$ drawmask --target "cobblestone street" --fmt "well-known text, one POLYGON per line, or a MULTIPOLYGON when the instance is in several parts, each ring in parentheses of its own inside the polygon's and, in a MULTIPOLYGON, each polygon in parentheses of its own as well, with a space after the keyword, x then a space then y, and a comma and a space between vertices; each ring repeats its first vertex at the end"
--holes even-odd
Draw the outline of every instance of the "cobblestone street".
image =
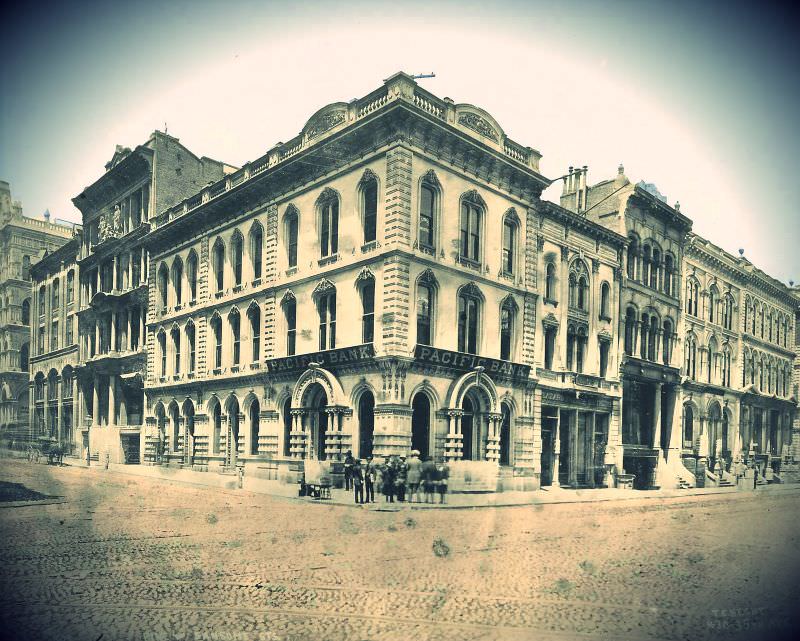
POLYGON ((461 640, 466 639, 781 639, 789 634, 798 591, 796 561, 800 552, 797 523, 800 492, 786 490, 597 503, 474 509, 377 511, 178 484, 92 469, 58 468, 4 459, 0 481, 18 483, 48 498, 40 503, 0 503, 2 546, 2 624, 5 638, 74 640, 199 639, 461 640))

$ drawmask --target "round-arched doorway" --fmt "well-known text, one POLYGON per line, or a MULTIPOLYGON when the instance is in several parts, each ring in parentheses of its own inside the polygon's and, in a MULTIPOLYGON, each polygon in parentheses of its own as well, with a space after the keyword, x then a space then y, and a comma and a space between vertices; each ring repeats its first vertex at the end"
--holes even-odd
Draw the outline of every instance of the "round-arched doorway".
POLYGON ((414 397, 412 401, 412 428, 411 448, 420 452, 420 458, 423 459, 429 455, 431 412, 431 405, 428 396, 423 392, 418 392, 414 397))
POLYGON ((375 403, 373 394, 369 391, 365 391, 360 397, 358 407, 359 431, 359 442, 358 457, 364 459, 373 455, 374 431, 374 409, 375 403))
POLYGON ((326 436, 328 429, 328 415, 326 411, 328 400, 325 390, 319 383, 314 383, 306 390, 304 406, 307 425, 307 432, 310 436, 310 457, 322 461, 326 460, 326 436))

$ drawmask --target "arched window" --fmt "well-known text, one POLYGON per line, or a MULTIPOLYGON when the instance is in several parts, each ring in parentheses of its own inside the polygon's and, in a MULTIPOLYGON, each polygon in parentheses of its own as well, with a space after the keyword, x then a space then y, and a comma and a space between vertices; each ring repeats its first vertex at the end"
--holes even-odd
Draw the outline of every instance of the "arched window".
POLYGON ((297 266, 298 254, 298 211, 291 205, 287 210, 284 219, 284 230, 286 250, 287 262, 288 267, 292 268, 297 266))
POLYGON ((698 313, 699 283, 691 277, 687 281, 686 306, 686 313, 690 314, 697 317, 698 313))
POLYGON ((770 309, 766 315, 767 337, 770 342, 773 340, 773 332, 772 313, 770 309))
POLYGON ((500 315, 500 360, 512 360, 514 341, 515 321, 517 306, 514 300, 509 295, 505 300, 501 306, 500 315))
POLYGON ((460 225, 460 258, 475 263, 479 263, 481 255, 481 240, 482 220, 484 212, 483 203, 478 196, 469 195, 464 197, 461 202, 460 225))
POLYGON ((214 369, 218 369, 222 367, 222 320, 219 314, 215 313, 210 322, 214 340, 214 369))
POLYGON ((502 253, 502 269, 505 274, 512 275, 516 273, 516 254, 517 238, 519 225, 516 213, 513 210, 506 213, 503 222, 502 253))
POLYGON ((434 184, 426 180, 422 184, 420 190, 419 235, 418 242, 421 247, 433 250, 435 248, 436 236, 436 215, 437 197, 438 191, 434 184))
POLYGON ((652 361, 657 361, 658 337, 660 326, 657 316, 651 316, 650 321, 650 326, 648 334, 648 359, 652 361))
POLYGON ((232 354, 232 364, 237 367, 240 363, 241 351, 241 321, 238 309, 234 308, 229 315, 229 321, 231 333, 233 351, 232 354))
POLYGON ((652 256, 652 266, 650 276, 650 287, 656 290, 660 290, 660 284, 662 267, 661 260, 661 251, 654 246, 652 256))
POLYGON ((650 332, 650 316, 647 314, 642 314, 640 322, 640 332, 641 336, 640 345, 640 358, 644 360, 648 358, 648 336, 650 332))
POLYGON ((317 308, 319 320, 319 350, 334 349, 336 344, 336 290, 329 290, 318 297, 317 304, 317 308))
POLYGON ((733 301, 731 294, 727 292, 722 301, 722 324, 725 329, 730 330, 732 329, 733 301))
POLYGON ((691 335, 687 337, 685 344, 685 373, 689 378, 696 379, 696 350, 697 352, 696 342, 694 336, 691 335))
POLYGON ((213 266, 215 277, 215 291, 221 292, 224 288, 225 247, 224 243, 218 238, 215 243, 213 248, 212 257, 213 266))
POLYGON ((670 296, 674 296, 674 282, 675 260, 671 253, 665 253, 664 280, 664 285, 663 290, 666 295, 670 296))
POLYGON ((180 305, 182 302, 182 290, 183 268, 183 264, 180 257, 176 257, 172 266, 172 284, 176 305, 180 305))
POLYGON ((45 313, 46 301, 46 289, 44 285, 39 287, 38 300, 38 309, 40 317, 44 317, 45 313))
POLYGON ((171 331, 171 336, 174 359, 174 374, 180 374, 181 370, 181 337, 179 327, 173 327, 171 331))
POLYGON ((570 268, 569 281, 569 299, 570 307, 584 311, 588 310, 589 275, 585 263, 579 259, 573 262, 570 268))
POLYGON ((260 412, 260 405, 257 399, 253 399, 249 408, 250 434, 250 454, 254 455, 258 455, 259 451, 260 412))
POLYGON ((325 190, 320 198, 318 202, 320 222, 320 255, 324 258, 338 253, 338 236, 339 202, 338 196, 331 190, 325 190))
POLYGON ((162 328, 157 335, 157 339, 159 351, 160 363, 160 377, 166 377, 167 359, 167 353, 166 334, 162 328))
POLYGON ((377 212, 378 190, 377 179, 373 176, 365 175, 361 182, 362 218, 363 227, 364 243, 370 243, 376 241, 377 227, 377 212))
POLYGON ((631 306, 626 310, 625 327, 625 335, 624 344, 625 354, 634 356, 636 340, 637 320, 636 312, 631 306))
POLYGON ((363 458, 372 456, 373 452, 374 430, 374 409, 375 403, 374 396, 371 391, 366 391, 361 394, 358 404, 359 438, 358 457, 363 458))
POLYGON ((477 354, 478 346, 478 334, 480 307, 481 301, 475 287, 466 286, 460 292, 458 298, 458 351, 473 354, 477 354))
POLYGON ((69 304, 73 303, 75 298, 75 294, 74 290, 75 284, 75 274, 74 270, 70 270, 67 275, 66 286, 66 303, 69 304))
POLYGON ((642 269, 641 282, 646 285, 650 284, 652 256, 652 249, 650 243, 646 243, 643 245, 642 258, 642 269))
POLYGON ((716 339, 712 337, 709 342, 708 347, 708 354, 706 366, 706 377, 708 383, 717 383, 717 363, 718 359, 717 348, 717 343, 716 339))
POLYGON ((51 310, 58 310, 60 301, 59 300, 60 283, 58 278, 53 280, 51 288, 51 310))
POLYGON ((194 302, 197 298, 197 296, 198 261, 196 251, 191 250, 188 257, 186 266, 187 278, 189 288, 190 300, 194 302))
POLYGON ((369 279, 361 286, 360 291, 362 307, 362 343, 368 344, 373 342, 374 338, 375 295, 375 284, 374 279, 369 279))
POLYGON ((587 335, 587 331, 585 327, 579 327, 577 331, 576 348, 576 370, 578 373, 582 373, 584 368, 584 364, 587 345, 588 340, 587 335))
POLYGON ((231 257, 233 272, 235 286, 240 286, 242 283, 243 274, 242 270, 243 266, 243 239, 241 234, 237 229, 233 235, 231 241, 231 257))
POLYGON ((635 237, 631 237, 627 252, 627 258, 626 265, 628 278, 632 280, 637 280, 637 265, 639 254, 639 240, 635 237))
POLYGON ((282 305, 283 309, 286 328, 286 351, 287 355, 294 355, 296 352, 296 299, 292 296, 285 299, 282 305))
POLYGON ((212 439, 212 454, 220 454, 220 446, 222 430, 222 423, 221 408, 218 401, 214 405, 211 413, 212 417, 213 430, 212 439))
POLYGON ((684 446, 691 446, 694 438, 693 421, 693 408, 689 405, 684 405, 684 415, 683 436, 684 446))
POLYGON ((19 369, 24 372, 28 371, 29 365, 29 360, 30 344, 28 342, 21 344, 19 355, 19 369))
POLYGON ((717 288, 714 284, 709 288, 708 303, 708 320, 713 323, 718 321, 716 312, 716 308, 719 300, 719 293, 717 288))
POLYGON ((749 331, 750 325, 750 319, 752 315, 751 312, 751 302, 749 296, 745 298, 744 315, 744 330, 745 332, 749 331))
POLYGON ((194 373, 196 365, 195 330, 194 323, 190 320, 187 324, 185 329, 188 355, 189 355, 188 362, 188 373, 194 373))
POLYGON ((606 282, 601 283, 600 312, 600 318, 606 320, 610 320, 610 285, 606 282))
POLYGON ((553 368, 553 359, 555 351, 555 341, 557 332, 557 328, 551 325, 546 325, 544 332, 545 345, 544 356, 544 368, 550 370, 553 368))
POLYGON ((283 456, 287 457, 291 455, 291 439, 292 423, 293 421, 291 413, 291 396, 286 398, 283 407, 282 415, 283 421, 283 450, 282 452, 283 456))
POLYGON ((259 361, 260 355, 261 314, 260 309, 254 302, 248 309, 248 318, 250 326, 251 342, 251 361, 255 363, 259 361))
POLYGON ((168 271, 166 264, 162 262, 159 268, 158 275, 158 290, 160 303, 163 309, 168 306, 168 281, 169 280, 168 271))
POLYGON ((417 291, 417 343, 421 345, 432 345, 433 333, 434 311, 434 287, 432 283, 422 281, 418 284, 417 291))
POLYGON ((555 266, 552 262, 548 262, 546 266, 545 296, 548 301, 556 301, 556 270, 555 266))
POLYGON ((21 317, 21 321, 23 325, 30 325, 30 299, 25 299, 22 303, 21 317))
POLYGON ((673 329, 671 320, 665 319, 663 323, 663 347, 662 345, 663 363, 666 365, 670 365, 671 359, 671 349, 673 329))
POLYGON ((28 280, 30 275, 29 273, 31 264, 31 260, 29 255, 23 255, 22 260, 22 272, 21 276, 23 280, 28 280))
POLYGON ((261 279, 262 274, 263 252, 263 229, 260 223, 256 220, 252 226, 249 233, 249 251, 253 280, 261 279))

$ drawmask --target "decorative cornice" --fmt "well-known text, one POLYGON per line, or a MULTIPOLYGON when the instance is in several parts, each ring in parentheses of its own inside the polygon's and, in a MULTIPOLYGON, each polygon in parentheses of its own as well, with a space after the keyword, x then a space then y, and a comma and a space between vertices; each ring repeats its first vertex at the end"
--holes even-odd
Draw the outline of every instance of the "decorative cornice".
POLYGON ((458 123, 490 139, 496 143, 499 141, 499 135, 487 120, 475 113, 471 112, 462 112, 459 116, 458 123))

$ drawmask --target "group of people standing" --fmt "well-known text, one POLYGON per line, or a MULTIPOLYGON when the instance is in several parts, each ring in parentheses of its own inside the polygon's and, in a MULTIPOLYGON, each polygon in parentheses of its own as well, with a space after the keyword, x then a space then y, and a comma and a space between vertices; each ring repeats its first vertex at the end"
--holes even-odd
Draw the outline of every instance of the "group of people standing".
POLYGON ((351 451, 347 451, 344 464, 345 490, 353 490, 355 503, 359 504, 375 502, 375 488, 384 496, 385 502, 392 503, 396 500, 400 502, 420 502, 423 495, 425 503, 433 503, 435 494, 439 494, 439 503, 445 503, 448 486, 449 468, 443 461, 437 465, 430 457, 421 458, 418 450, 412 450, 409 457, 394 455, 383 457, 382 462, 376 462, 371 455, 364 462, 353 457, 351 451))

